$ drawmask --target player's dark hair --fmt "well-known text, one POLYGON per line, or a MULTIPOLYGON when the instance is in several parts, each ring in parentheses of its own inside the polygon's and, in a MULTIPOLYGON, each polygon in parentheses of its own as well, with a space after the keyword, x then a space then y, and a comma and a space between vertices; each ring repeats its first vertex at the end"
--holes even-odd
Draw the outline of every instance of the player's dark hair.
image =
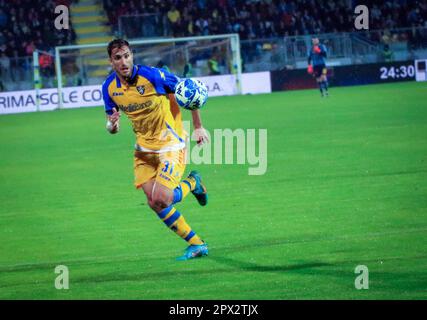
POLYGON ((130 48, 130 46, 128 42, 126 40, 122 39, 115 39, 110 42, 109 43, 107 49, 109 57, 111 57, 112 51, 112 50, 116 48, 120 48, 126 46, 130 48))

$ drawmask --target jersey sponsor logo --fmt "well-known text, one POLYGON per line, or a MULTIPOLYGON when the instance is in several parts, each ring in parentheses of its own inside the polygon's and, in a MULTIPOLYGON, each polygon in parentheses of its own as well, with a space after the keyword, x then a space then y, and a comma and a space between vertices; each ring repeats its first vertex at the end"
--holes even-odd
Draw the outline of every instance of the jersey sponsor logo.
POLYGON ((122 92, 113 92, 113 96, 121 96, 125 94, 122 92))
POLYGON ((137 103, 126 105, 118 105, 118 108, 124 112, 132 112, 146 108, 151 106, 153 102, 150 99, 149 101, 142 103, 137 103))
POLYGON ((160 177, 168 181, 171 181, 171 179, 165 175, 160 173, 159 176, 160 177))
POLYGON ((145 93, 145 86, 143 85, 141 86, 137 86, 136 88, 138 92, 142 95, 145 93))

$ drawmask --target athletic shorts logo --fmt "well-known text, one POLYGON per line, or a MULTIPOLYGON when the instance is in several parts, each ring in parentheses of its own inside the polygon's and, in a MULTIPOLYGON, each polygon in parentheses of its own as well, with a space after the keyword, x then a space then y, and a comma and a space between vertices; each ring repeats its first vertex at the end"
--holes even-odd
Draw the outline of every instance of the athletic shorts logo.
POLYGON ((142 95, 144 94, 145 90, 145 86, 137 86, 136 88, 138 92, 142 95))

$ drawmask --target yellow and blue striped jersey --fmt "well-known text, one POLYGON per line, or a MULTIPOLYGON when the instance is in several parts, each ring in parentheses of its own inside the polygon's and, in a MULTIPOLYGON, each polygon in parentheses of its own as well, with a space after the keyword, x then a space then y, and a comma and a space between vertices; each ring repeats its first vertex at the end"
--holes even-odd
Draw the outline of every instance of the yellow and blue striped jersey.
POLYGON ((131 122, 136 136, 136 149, 141 151, 150 152, 162 152, 179 150, 185 147, 185 137, 183 137, 184 132, 179 108, 174 108, 174 111, 171 110, 171 102, 176 84, 181 79, 166 70, 146 66, 134 65, 131 77, 129 84, 122 83, 115 72, 111 73, 102 86, 102 90, 105 107, 105 112, 110 116, 113 112, 113 108, 120 110, 127 115, 131 122))

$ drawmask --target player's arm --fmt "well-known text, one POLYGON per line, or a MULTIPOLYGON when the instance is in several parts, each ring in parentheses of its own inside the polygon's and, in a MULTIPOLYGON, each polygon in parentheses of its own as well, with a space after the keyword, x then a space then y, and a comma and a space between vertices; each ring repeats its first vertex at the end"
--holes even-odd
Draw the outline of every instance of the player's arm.
POLYGON ((206 130, 203 127, 201 118, 199 110, 193 110, 192 113, 193 125, 195 130, 194 131, 193 135, 198 145, 201 145, 209 142, 209 137, 206 130))
MULTIPOLYGON (((163 69, 158 69, 159 76, 158 80, 161 84, 166 92, 166 93, 170 94, 175 93, 176 86, 181 79, 177 76, 172 73, 167 71, 163 69)), ((196 140, 198 145, 201 145, 206 142, 209 142, 209 138, 207 132, 203 127, 201 118, 199 110, 192 111, 193 125, 195 130, 193 134, 196 140)))
POLYGON ((308 66, 307 71, 310 75, 311 74, 313 73, 312 58, 312 54, 310 51, 308 57, 307 63, 308 61, 308 66))
POLYGON ((156 86, 160 86, 164 90, 170 101, 170 105, 171 113, 175 119, 180 110, 175 98, 175 89, 177 84, 180 80, 180 78, 167 70, 158 68, 152 68, 152 72, 155 74, 155 78, 156 86))
POLYGON ((156 87, 161 87, 166 93, 167 94, 174 94, 175 92, 175 88, 177 84, 180 80, 180 78, 174 74, 170 72, 165 69, 154 68, 150 68, 154 74, 156 85, 156 87))
POLYGON ((103 97, 106 116, 107 119, 106 128, 109 133, 114 134, 118 132, 119 130, 119 123, 120 113, 117 106, 109 94, 108 90, 108 86, 104 83, 102 87, 102 91, 103 97))
POLYGON ((325 46, 321 44, 321 45, 318 46, 319 50, 318 54, 319 54, 325 58, 327 57, 327 50, 325 46))

